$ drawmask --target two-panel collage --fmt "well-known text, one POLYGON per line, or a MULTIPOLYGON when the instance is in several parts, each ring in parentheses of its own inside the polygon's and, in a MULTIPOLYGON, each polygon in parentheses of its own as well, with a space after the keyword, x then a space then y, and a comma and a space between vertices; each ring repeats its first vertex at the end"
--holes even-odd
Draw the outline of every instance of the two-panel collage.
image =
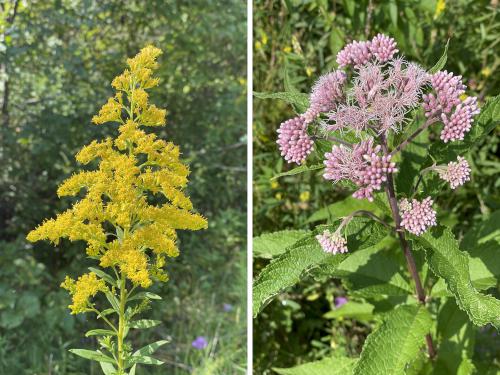
POLYGON ((0 375, 500 375, 500 2, 496 0, 0 0, 0 375))

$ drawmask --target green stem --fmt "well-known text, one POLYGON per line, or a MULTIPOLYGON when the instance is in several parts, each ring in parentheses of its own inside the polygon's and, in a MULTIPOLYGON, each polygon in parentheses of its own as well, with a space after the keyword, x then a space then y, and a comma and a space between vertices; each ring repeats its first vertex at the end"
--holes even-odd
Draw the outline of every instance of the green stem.
POLYGON ((118 344, 118 374, 124 374, 124 344, 125 318, 125 309, 127 297, 126 280, 122 273, 120 284, 120 300, 119 321, 119 325, 117 338, 118 344))

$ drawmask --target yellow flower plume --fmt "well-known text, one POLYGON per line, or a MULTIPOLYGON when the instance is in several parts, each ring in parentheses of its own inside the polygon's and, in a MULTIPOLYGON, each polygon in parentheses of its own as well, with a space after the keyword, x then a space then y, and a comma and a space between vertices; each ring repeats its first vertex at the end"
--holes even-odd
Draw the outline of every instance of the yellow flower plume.
MULTIPOLYGON (((166 281, 168 277, 164 271, 165 257, 176 257, 179 252, 176 243, 176 229, 199 230, 207 227, 207 220, 192 210, 192 203, 182 190, 186 187, 189 170, 179 159, 180 152, 177 146, 141 129, 142 126, 165 126, 166 111, 149 103, 149 96, 146 90, 158 85, 160 79, 153 77, 153 72, 158 66, 157 59, 162 50, 148 45, 133 58, 127 60, 128 68, 111 82, 117 93, 104 104, 92 122, 98 125, 110 122, 119 123, 117 138, 94 141, 80 150, 75 157, 79 163, 87 164, 94 160, 99 161, 97 170, 79 172, 70 177, 60 185, 57 192, 59 197, 86 194, 72 208, 43 223, 28 234, 27 239, 32 242, 45 239, 57 244, 62 237, 73 241, 82 240, 86 242, 88 256, 99 261, 100 266, 113 268, 118 271, 135 285, 147 288, 155 281, 166 281), (162 203, 152 204, 152 200, 162 203)), ((73 313, 85 312, 89 305, 89 299, 105 289, 105 282, 92 272, 80 277, 76 282, 68 277, 62 285, 73 296, 73 303, 70 307, 73 313)))

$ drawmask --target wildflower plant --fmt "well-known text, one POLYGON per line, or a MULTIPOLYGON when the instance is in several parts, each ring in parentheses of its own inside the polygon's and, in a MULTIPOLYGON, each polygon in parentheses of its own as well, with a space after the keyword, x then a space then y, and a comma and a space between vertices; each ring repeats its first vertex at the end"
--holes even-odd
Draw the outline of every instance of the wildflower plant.
POLYGON ((468 337, 456 339, 470 322, 478 326, 491 325, 500 330, 500 300, 480 291, 496 285, 499 277, 488 270, 488 255, 481 251, 480 235, 476 226, 466 235, 467 241, 460 244, 451 230, 440 219, 438 192, 452 194, 470 179, 472 172, 466 154, 475 144, 484 140, 500 121, 500 97, 489 98, 480 109, 477 97, 467 96, 463 78, 443 69, 447 59, 446 50, 435 66, 428 70, 402 57, 393 38, 379 34, 369 41, 352 41, 337 54, 338 69, 324 75, 317 80, 309 94, 301 93, 292 87, 285 71, 285 93, 256 93, 256 97, 286 100, 294 107, 297 116, 283 122, 278 130, 278 149, 288 163, 298 165, 276 177, 284 177, 310 171, 320 171, 323 181, 351 192, 342 205, 334 204, 322 210, 322 217, 330 217, 328 221, 312 230, 299 229, 265 234, 253 240, 259 254, 271 254, 273 259, 260 273, 254 283, 254 316, 258 314, 274 297, 306 276, 340 278, 351 295, 342 306, 330 306, 334 310, 346 309, 348 315, 361 306, 364 314, 369 310, 377 326, 366 340, 359 358, 335 357, 295 370, 306 373, 311 368, 333 374, 399 374, 411 369, 433 368, 438 373, 445 368, 462 368, 465 372, 473 368, 470 352, 473 340, 468 337), (456 324, 452 327, 446 325, 450 314, 455 314, 456 324), (332 368, 332 363, 338 363, 338 369, 332 368))
POLYGON ((98 361, 105 375, 135 374, 137 364, 159 365, 164 363, 150 356, 159 347, 168 342, 163 339, 134 351, 127 339, 130 330, 154 327, 161 322, 147 319, 138 319, 138 315, 148 309, 151 301, 162 298, 146 290, 156 282, 165 282, 169 279, 165 269, 167 260, 180 254, 176 242, 176 230, 199 230, 207 227, 206 219, 194 212, 190 198, 183 193, 190 170, 181 162, 179 147, 160 138, 144 129, 165 125, 166 111, 150 104, 148 90, 159 84, 159 79, 153 76, 161 50, 152 46, 144 47, 135 57, 127 60, 128 68, 113 80, 112 85, 116 92, 91 120, 96 125, 108 123, 118 127, 118 137, 91 142, 77 153, 76 158, 79 163, 97 167, 76 173, 62 183, 57 190, 58 197, 77 196, 82 197, 70 209, 43 223, 27 235, 28 241, 48 240, 56 246, 62 238, 87 242, 86 254, 97 265, 76 279, 67 276, 61 286, 72 296, 71 314, 93 314, 107 325, 107 329, 92 329, 85 336, 98 336, 99 350, 71 349, 73 353, 88 359, 98 361), (109 303, 109 307, 105 308, 104 302, 109 303))

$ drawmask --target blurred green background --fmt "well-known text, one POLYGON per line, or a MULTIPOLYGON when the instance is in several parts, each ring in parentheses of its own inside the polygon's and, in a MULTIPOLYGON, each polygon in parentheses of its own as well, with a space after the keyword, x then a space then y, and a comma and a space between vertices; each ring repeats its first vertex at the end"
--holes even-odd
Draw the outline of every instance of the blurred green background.
MULTIPOLYGON (((427 68, 432 67, 443 53, 446 42, 450 39, 446 69, 462 75, 471 95, 478 95, 481 101, 500 92, 500 14, 498 0, 332 0, 255 0, 254 5, 254 91, 259 92, 284 92, 284 71, 288 74, 290 83, 301 92, 308 92, 315 79, 320 75, 336 68, 336 53, 351 40, 367 40, 380 31, 395 38, 399 49, 408 59, 418 62, 427 68)), ((335 298, 346 295, 342 285, 328 278, 311 276, 270 303, 254 322, 254 368, 256 374, 273 374, 272 367, 287 367, 334 355, 358 356, 371 326, 367 321, 351 319, 324 319, 324 314, 335 311, 335 298)), ((254 187, 254 236, 283 229, 311 229, 326 219, 328 214, 312 216, 316 212, 350 194, 325 182, 318 173, 306 173, 271 181, 272 176, 295 167, 282 160, 275 142, 280 123, 294 116, 292 108, 282 101, 254 99, 254 187)), ((440 221, 452 226, 459 237, 474 223, 500 209, 500 181, 499 132, 498 128, 487 141, 471 150, 472 180, 452 194, 445 192, 435 199, 440 209, 440 221)), ((500 369, 500 341, 487 326, 476 334, 475 365, 484 363, 500 369)), ((269 260, 254 258, 254 275, 258 275, 269 260)))
POLYGON ((92 126, 89 120, 112 93, 111 80, 124 69, 126 60, 150 42, 163 50, 158 73, 162 84, 151 92, 153 104, 169 110, 166 127, 158 130, 158 136, 177 143, 191 169, 189 193, 197 210, 209 219, 209 230, 180 234, 181 255, 168 266, 171 281, 160 287, 156 285, 152 291, 163 296, 163 301, 155 301, 147 316, 164 322, 159 328, 145 333, 148 337, 134 337, 135 346, 166 338, 172 340, 156 356, 167 363, 159 368, 139 366, 138 374, 244 374, 246 359, 246 137, 246 3, 241 1, 176 1, 9 0, 0 2, 0 297, 0 374, 100 374, 98 366, 67 352, 69 348, 96 347, 94 340, 84 338, 84 332, 97 324, 93 316, 72 316, 67 308, 70 298, 59 286, 65 275, 78 276, 87 267, 83 243, 64 242, 56 248, 46 243, 28 244, 24 239, 27 232, 43 220, 65 210, 70 202, 56 197, 56 186, 79 168, 73 154, 92 140, 116 133, 112 125, 92 126), (206 349, 196 350, 191 344, 200 335, 208 340, 206 349))

